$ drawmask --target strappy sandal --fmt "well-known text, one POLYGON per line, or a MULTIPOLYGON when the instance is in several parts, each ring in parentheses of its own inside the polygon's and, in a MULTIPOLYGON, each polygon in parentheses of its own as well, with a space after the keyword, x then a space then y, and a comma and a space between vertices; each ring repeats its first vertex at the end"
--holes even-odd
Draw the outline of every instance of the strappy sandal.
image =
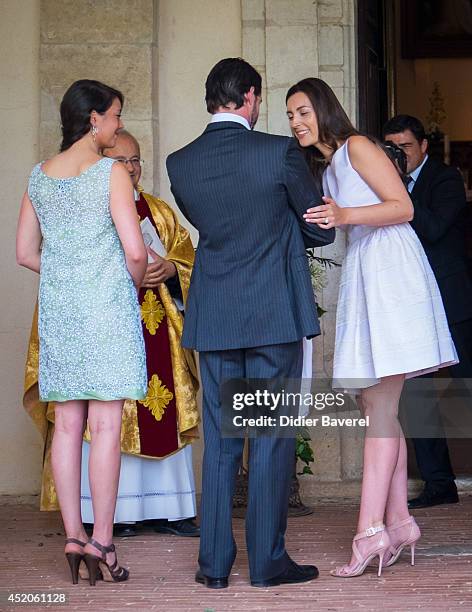
POLYGON ((87 542, 101 552, 101 556, 98 556, 87 553, 84 554, 84 560, 89 572, 89 582, 91 586, 95 585, 97 574, 100 569, 103 576, 103 580, 109 582, 119 582, 126 581, 129 577, 129 570, 118 565, 114 543, 108 546, 104 546, 94 539, 92 538, 87 542), (106 554, 115 552, 115 560, 110 566, 106 561, 106 554))
MULTIPOLYGON (((78 584, 78 579, 79 575, 82 580, 89 580, 89 572, 84 559, 84 553, 72 552, 66 552, 65 554, 70 568, 72 581, 73 584, 78 584)), ((66 538, 66 545, 72 543, 83 547, 87 544, 75 538, 66 538)), ((96 579, 101 580, 103 577, 100 569, 97 567, 96 579)))
POLYGON ((390 557, 386 561, 385 566, 388 567, 394 564, 398 559, 402 551, 405 547, 410 546, 411 556, 411 565, 415 566, 415 546, 421 535, 420 530, 413 516, 410 517, 396 524, 387 526, 387 530, 390 536, 392 544, 389 550, 390 557), (403 538, 398 534, 398 530, 403 530, 403 538), (393 532, 397 532, 397 538, 393 538, 393 532))
POLYGON ((378 575, 380 578, 382 570, 383 558, 390 547, 390 540, 384 524, 370 527, 355 536, 353 540, 352 547, 353 552, 357 562, 352 566, 346 565, 335 569, 330 572, 332 576, 343 578, 355 577, 363 574, 368 565, 374 558, 379 557, 379 562, 378 575), (372 538, 371 547, 366 549, 363 554, 359 551, 358 544, 359 540, 372 538), (381 536, 372 537, 378 534, 381 536))

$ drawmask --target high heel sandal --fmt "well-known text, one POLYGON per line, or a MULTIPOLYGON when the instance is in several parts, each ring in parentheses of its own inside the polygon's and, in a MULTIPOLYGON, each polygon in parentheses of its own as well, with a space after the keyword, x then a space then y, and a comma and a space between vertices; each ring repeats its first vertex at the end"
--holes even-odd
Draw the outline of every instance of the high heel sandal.
MULTIPOLYGON (((412 516, 396 524, 388 526, 387 529, 389 536, 393 531, 409 526, 408 532, 406 536, 402 541, 395 545, 391 544, 389 551, 392 556, 386 561, 385 566, 388 567, 394 564, 398 559, 402 551, 406 546, 410 546, 411 554, 411 565, 415 566, 415 546, 421 535, 420 530, 413 516, 412 516)), ((393 537, 389 538, 393 541, 393 537)))
MULTIPOLYGON (((84 553, 72 552, 65 553, 70 568, 72 581, 73 584, 78 584, 78 577, 84 580, 89 580, 89 572, 84 559, 84 553)), ((86 543, 74 538, 66 538, 66 545, 72 543, 79 545, 83 548, 86 543)), ((103 578, 99 568, 95 578, 99 580, 103 578)))
MULTIPOLYGON (((78 583, 79 570, 82 578, 82 572, 86 571, 86 566, 82 563, 84 559, 84 554, 76 552, 66 552, 65 554, 70 568, 72 581, 73 585, 78 583)), ((66 545, 71 543, 79 545, 83 548, 86 543, 74 538, 66 538, 66 545)), ((87 573, 87 579, 88 577, 88 571, 87 573)))
POLYGON ((379 556, 379 561, 378 576, 381 576, 383 560, 384 555, 390 548, 390 540, 384 525, 380 525, 375 527, 369 527, 363 532, 356 534, 353 540, 352 546, 352 550, 358 563, 351 568, 347 565, 335 569, 330 572, 332 576, 345 578, 358 576, 364 573, 367 566, 375 557, 379 556), (362 555, 359 550, 357 542, 362 539, 372 537, 381 532, 381 535, 377 542, 372 541, 373 547, 362 555))
POLYGON ((101 570, 103 576, 103 580, 109 582, 119 582, 127 580, 129 577, 129 570, 118 565, 114 543, 109 546, 104 546, 94 539, 92 538, 87 542, 101 552, 101 556, 93 555, 89 553, 84 553, 84 560, 89 573, 89 582, 91 586, 94 586, 96 581, 97 572, 101 570), (115 552, 115 560, 110 566, 106 561, 106 554, 115 552))

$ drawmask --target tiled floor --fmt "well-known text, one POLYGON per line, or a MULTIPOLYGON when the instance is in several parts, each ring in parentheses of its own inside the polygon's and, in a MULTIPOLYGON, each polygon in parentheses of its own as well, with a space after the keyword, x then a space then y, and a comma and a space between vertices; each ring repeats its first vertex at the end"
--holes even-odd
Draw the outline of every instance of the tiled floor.
MULTIPOLYGON (((58 513, 41 513, 32 505, 4 505, 0 511, 0 590, 4 596, 10 593, 66 593, 68 604, 49 606, 59 610, 131 610, 164 612, 178 610, 209 612, 270 610, 338 611, 342 610, 385 611, 405 612, 411 610, 472 610, 472 497, 463 497, 460 503, 415 512, 423 535, 417 550, 417 563, 413 569, 409 564, 409 553, 404 553, 399 563, 385 570, 379 579, 373 567, 363 576, 352 579, 334 579, 328 571, 348 558, 355 521, 355 508, 332 503, 316 506, 314 515, 290 519, 287 539, 289 552, 297 562, 314 562, 320 569, 320 578, 310 583, 266 589, 257 589, 249 586, 244 540, 244 522, 238 518, 234 520, 235 536, 240 550, 231 577, 229 589, 221 591, 212 591, 194 582, 199 539, 160 535, 150 532, 125 540, 117 540, 120 561, 131 569, 131 577, 128 582, 115 585, 101 582, 94 588, 83 582, 75 587, 70 583, 64 556, 62 527, 58 513)), ((11 605, 3 598, 0 608, 7 610, 41 610, 48 606, 35 604, 27 606, 11 605)))

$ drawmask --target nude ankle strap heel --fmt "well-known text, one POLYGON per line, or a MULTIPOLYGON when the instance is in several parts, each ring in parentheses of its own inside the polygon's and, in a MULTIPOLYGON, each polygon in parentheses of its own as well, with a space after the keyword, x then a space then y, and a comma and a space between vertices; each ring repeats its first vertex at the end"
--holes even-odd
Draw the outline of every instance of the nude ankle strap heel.
POLYGON ((414 566, 415 562, 415 546, 421 535, 420 530, 413 516, 411 516, 401 521, 386 528, 390 535, 395 531, 402 528, 409 528, 405 530, 405 538, 395 545, 391 545, 389 552, 391 556, 384 566, 389 567, 395 563, 399 558, 402 551, 405 547, 410 546, 411 556, 411 565, 414 566))
POLYGON ((330 572, 332 576, 345 578, 358 576, 363 574, 369 563, 378 556, 379 560, 378 576, 381 576, 384 555, 389 550, 391 545, 389 537, 384 524, 373 527, 366 528, 368 529, 355 535, 352 545, 352 550, 356 558, 357 562, 354 566, 347 565, 337 568, 330 572), (376 542, 372 541, 372 548, 361 554, 357 542, 363 539, 370 538, 377 535, 378 533, 382 534, 376 542))

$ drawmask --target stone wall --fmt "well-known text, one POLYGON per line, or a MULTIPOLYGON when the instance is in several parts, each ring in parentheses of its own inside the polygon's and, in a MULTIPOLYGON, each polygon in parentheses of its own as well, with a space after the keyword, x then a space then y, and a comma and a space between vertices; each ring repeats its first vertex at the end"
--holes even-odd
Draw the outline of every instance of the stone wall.
POLYGON ((154 0, 102 0, 98 2, 89 0, 42 0, 40 24, 41 30, 40 65, 41 101, 41 158, 44 159, 56 153, 60 142, 60 128, 59 107, 61 99, 68 86, 78 79, 88 78, 102 81, 122 91, 125 97, 123 120, 127 129, 135 134, 141 144, 142 156, 145 160, 143 182, 146 188, 152 191, 158 184, 158 174, 154 172, 154 158, 158 145, 156 139, 157 98, 153 96, 155 72, 153 68, 156 47, 155 14, 159 4, 154 0))
MULTIPOLYGON (((172 152, 187 144, 203 132, 210 118, 205 107, 205 80, 210 70, 216 62, 225 57, 241 56, 241 0, 160 0, 158 32, 159 45, 158 80, 160 194, 165 201, 173 202, 165 165, 165 158, 172 152)), ((193 242, 197 245, 198 235, 191 228, 193 242)), ((181 218, 182 222, 188 226, 188 222, 181 218)))
POLYGON ((255 65, 264 77, 264 97, 267 103, 262 109, 258 129, 266 129, 273 133, 289 134, 284 111, 286 90, 297 81, 310 75, 324 79, 334 90, 351 119, 356 123, 356 53, 354 31, 355 23, 354 0, 256 0, 242 0, 243 57, 255 65))
MULTIPOLYGON (((47 0, 41 0, 41 158, 46 158, 57 152, 60 140, 59 103, 66 89, 74 81, 81 78, 95 78, 121 90, 125 97, 123 120, 126 128, 138 138, 144 163, 142 182, 145 189, 172 202, 165 167, 165 159, 169 153, 187 143, 203 131, 208 119, 204 103, 204 81, 211 66, 222 57, 241 54, 241 9, 239 0, 227 0, 223 3, 212 0, 47 0), (215 29, 214 23, 225 24, 215 29)), ((192 232, 193 239, 197 240, 196 232, 192 232)))

